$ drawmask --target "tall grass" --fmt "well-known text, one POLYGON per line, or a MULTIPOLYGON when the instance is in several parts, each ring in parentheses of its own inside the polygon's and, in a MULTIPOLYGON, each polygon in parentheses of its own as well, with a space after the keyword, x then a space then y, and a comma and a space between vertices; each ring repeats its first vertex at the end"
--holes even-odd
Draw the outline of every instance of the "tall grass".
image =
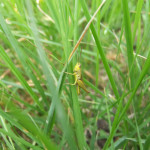
POLYGON ((150 118, 148 113, 150 108, 149 99, 149 75, 150 59, 149 36, 150 30, 149 19, 150 5, 149 1, 138 0, 137 5, 135 0, 130 1, 126 0, 119 1, 115 0, 107 0, 91 24, 75 53, 68 63, 68 59, 82 32, 96 10, 102 2, 101 0, 86 1, 84 0, 66 1, 47 0, 43 1, 17 0, 12 1, 6 0, 1 0, 0 5, 0 91, 0 140, 0 149, 82 149, 140 149, 149 149, 149 142, 150 137, 149 126, 150 118), (81 95, 77 94, 76 86, 72 86, 65 83, 74 83, 74 77, 65 73, 66 72, 72 73, 75 65, 80 60, 82 71, 82 78, 86 86, 90 93, 88 94, 81 89, 81 95))

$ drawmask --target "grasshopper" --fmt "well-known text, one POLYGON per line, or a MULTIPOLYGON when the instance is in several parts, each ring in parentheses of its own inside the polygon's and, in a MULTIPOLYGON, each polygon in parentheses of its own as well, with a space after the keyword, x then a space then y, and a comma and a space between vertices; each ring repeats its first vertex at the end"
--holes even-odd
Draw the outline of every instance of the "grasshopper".
POLYGON ((86 89, 86 88, 84 83, 82 79, 81 68, 81 64, 77 62, 77 64, 75 66, 73 72, 75 73, 67 73, 66 71, 67 74, 74 75, 75 79, 75 82, 72 84, 69 83, 69 85, 77 85, 77 91, 79 96, 80 92, 80 88, 81 88, 88 93, 90 92, 86 89))

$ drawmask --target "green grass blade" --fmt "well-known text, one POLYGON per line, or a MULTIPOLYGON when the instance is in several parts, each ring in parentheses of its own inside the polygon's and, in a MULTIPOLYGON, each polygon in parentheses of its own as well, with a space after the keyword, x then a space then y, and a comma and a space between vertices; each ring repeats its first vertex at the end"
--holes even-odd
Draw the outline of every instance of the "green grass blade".
POLYGON ((74 140, 74 134, 71 128, 67 122, 67 119, 66 114, 65 114, 63 109, 60 103, 60 99, 59 96, 61 92, 63 83, 65 78, 64 73, 67 68, 67 66, 66 64, 62 71, 59 78, 57 86, 56 91, 53 96, 52 101, 52 103, 50 109, 49 108, 48 115, 46 121, 45 130, 46 134, 47 134, 49 130, 52 125, 51 125, 53 122, 53 117, 56 109, 56 113, 58 117, 58 119, 62 125, 63 126, 61 126, 70 145, 71 149, 76 149, 77 147, 74 140), (70 136, 71 135, 73 136, 70 136))
POLYGON ((104 6, 101 11, 100 20, 103 18, 106 12, 110 6, 110 5, 112 1, 113 0, 107 0, 105 5, 104 6))
POLYGON ((120 0, 95 0, 91 1, 81 0, 76 0, 72 1, 66 0, 61 1, 57 0, 1 0, 0 5, 0 99, 0 149, 19 149, 23 150, 30 149, 37 150, 48 149, 69 149, 74 150, 79 149, 102 149, 106 150, 121 149, 149 149, 149 130, 150 118, 149 113, 150 105, 149 101, 150 93, 150 79, 149 75, 150 59, 150 22, 150 0, 120 0), (81 71, 82 79, 89 93, 84 92, 81 88, 81 95, 77 95, 77 85, 72 86, 65 83, 74 83, 74 77, 64 72, 72 73, 77 62, 81 63, 81 71), (71 60, 67 57, 72 55, 71 60), (40 103, 38 105, 35 99, 40 103), (145 74, 143 73, 146 66, 145 74))
MULTIPOLYGON (((81 111, 80 111, 81 109, 79 105, 78 97, 76 87, 71 87, 72 96, 73 110, 74 115, 75 123, 76 128, 75 129, 78 142, 79 148, 81 149, 85 149, 87 147, 86 144, 84 134, 83 124, 81 115, 81 111)), ((77 40, 77 39, 79 36, 77 30, 78 32, 77 28, 78 29, 77 27, 79 18, 80 5, 79 0, 77 0, 75 1, 74 18, 74 45, 76 44, 77 40)), ((77 60, 75 56, 73 59, 73 64, 75 65, 77 61, 81 61, 80 60, 80 57, 79 60, 77 60)), ((66 55, 70 54, 66 51, 67 54, 66 55)), ((72 67, 71 69, 68 71, 72 71, 72 67)), ((71 79, 71 83, 73 81, 75 81, 71 79)))
MULTIPOLYGON (((69 6, 67 0, 66 2, 62 2, 58 3, 58 8, 57 8, 53 6, 54 2, 53 0, 48 3, 51 4, 50 11, 53 11, 53 15, 58 17, 55 17, 59 19, 59 22, 61 22, 58 31, 60 32, 62 41, 64 47, 65 59, 67 60, 69 56, 71 51, 70 44, 67 39, 69 38, 68 32, 69 34, 69 27, 70 29, 68 22, 69 24, 69 17, 68 13, 70 9, 71 8, 69 8, 65 6, 69 6), (58 12, 58 9, 60 13, 59 14, 55 12, 58 12)), ((71 102, 72 100, 73 105, 73 109, 75 120, 75 124, 76 128, 75 132, 76 132, 78 147, 79 145, 80 149, 84 149, 84 147, 86 147, 84 136, 82 121, 81 116, 80 110, 77 93, 75 87, 71 87, 72 97, 71 102)), ((49 110, 49 116, 47 119, 48 124, 52 124, 51 123, 53 120, 54 108, 59 104, 52 104, 53 108, 51 106, 51 110, 49 110)), ((57 86, 57 91, 56 97, 58 97, 57 94, 59 94, 60 93, 59 88, 60 88, 59 85, 64 83, 61 80, 61 75, 62 77, 64 72, 63 71, 59 78, 59 83, 57 86)), ((75 15, 75 20, 78 21, 77 15, 79 10, 78 10, 77 6, 78 4, 76 0, 76 6, 75 11, 77 10, 76 14, 75 15)), ((69 78, 69 81, 72 82, 74 81, 73 78, 69 78)), ((70 64, 69 68, 69 72, 73 71, 72 70, 70 66, 71 66, 70 64)), ((53 103, 55 103, 56 100, 53 99, 53 103)), ((76 38, 77 35, 75 35, 73 36, 76 38)), ((47 128, 46 131, 49 128, 45 127, 47 128)), ((75 27, 77 25, 76 23, 75 27)), ((74 144, 75 143, 71 144, 74 145, 74 144)), ((75 34, 77 34, 76 32, 75 34)), ((46 126, 48 126, 47 124, 46 126)), ((55 18, 54 19, 55 21, 55 18)))
POLYGON ((34 38, 36 46, 37 46, 37 51, 39 55, 44 74, 46 77, 48 84, 47 82, 48 89, 49 89, 51 93, 53 93, 52 103, 49 110, 48 116, 46 122, 46 131, 49 131, 49 129, 52 125, 50 124, 52 123, 51 120, 54 116, 54 112, 56 108, 56 110, 56 113, 59 118, 63 131, 65 134, 69 144, 71 148, 75 149, 74 137, 70 137, 70 135, 74 135, 73 134, 71 129, 67 122, 67 118, 65 113, 63 109, 62 108, 59 97, 60 94, 59 89, 60 91, 61 80, 57 83, 57 88, 53 88, 55 87, 55 79, 51 69, 50 69, 46 60, 47 60, 46 55, 43 49, 41 44, 40 43, 38 32, 35 21, 35 18, 33 12, 32 3, 28 0, 26 2, 27 10, 28 8, 28 13, 31 19, 31 26, 33 33, 34 38), (57 109, 58 108, 59 106, 59 109, 57 109), (70 134, 71 132, 72 134, 70 134))
MULTIPOLYGON (((42 97, 46 104, 47 104, 46 97, 44 93, 44 91, 42 87, 41 87, 39 82, 31 69, 31 68, 28 64, 27 62, 31 62, 30 61, 27 57, 25 53, 23 53, 23 51, 21 47, 19 45, 17 41, 10 30, 3 17, 1 11, 0 13, 0 23, 10 43, 14 50, 17 54, 25 69, 25 70, 30 78, 31 78, 35 86, 39 91, 42 97)), ((35 95, 34 93, 32 94, 35 95)), ((37 96, 33 96, 35 97, 37 96)))
MULTIPOLYGON (((25 130, 29 133, 31 134, 39 140, 42 142, 40 143, 44 145, 42 146, 48 149, 57 149, 57 147, 53 144, 51 142, 38 128, 31 120, 28 115, 27 115, 23 113, 18 110, 17 112, 17 110, 15 111, 12 112, 12 110, 10 114, 11 117, 16 119, 17 123, 18 123, 24 127, 24 131, 25 130)), ((22 143, 24 141, 23 139, 22 143)), ((11 133, 10 131, 9 133, 11 133)))
POLYGON ((37 26, 36 25, 36 19, 35 19, 33 10, 32 6, 32 2, 31 2, 28 0, 26 1, 24 2, 26 2, 27 10, 27 14, 28 14, 30 18, 29 22, 31 26, 32 32, 34 39, 34 40, 37 50, 40 60, 40 63, 42 67, 44 75, 45 75, 47 82, 47 86, 50 92, 53 93, 55 91, 56 83, 57 82, 52 70, 51 69, 47 61, 48 60, 46 56, 46 54, 43 48, 42 49, 42 45, 40 41, 40 38, 37 26))
MULTIPOLYGON (((91 22, 90 28, 92 32, 94 38, 98 49, 99 51, 99 53, 103 62, 104 66, 110 81, 113 91, 117 99, 119 98, 119 94, 115 83, 110 69, 108 63, 108 62, 105 55, 101 45, 96 31, 92 23, 91 22)), ((85 2, 85 0, 80 0, 80 2, 84 11, 84 13, 86 17, 87 21, 89 21, 91 17, 90 16, 89 11, 85 2)))
POLYGON ((49 10, 51 14, 53 19, 54 19, 55 23, 56 26, 59 31, 60 26, 59 17, 58 8, 57 10, 58 5, 57 2, 55 6, 55 1, 51 0, 52 1, 46 0, 46 3, 49 10))
POLYGON ((13 138, 13 139, 16 143, 18 140, 18 144, 19 143, 25 144, 24 145, 34 149, 36 148, 39 149, 37 147, 31 144, 23 139, 18 137, 14 134, 12 132, 8 132, 2 129, 0 129, 0 132, 5 135, 10 137, 13 138))
MULTIPOLYGON (((135 118, 136 130, 137 132, 139 145, 141 150, 143 150, 142 139, 141 141, 140 131, 138 126, 137 119, 136 115, 133 117, 135 118)), ((134 101, 132 101, 133 111, 134 109, 134 114, 136 114, 135 109, 135 108, 134 104, 135 106, 134 101)))
POLYGON ((20 82, 22 85, 27 91, 33 99, 37 104, 42 111, 43 109, 41 106, 37 96, 35 95, 31 88, 21 74, 17 69, 11 60, 8 56, 7 54, 1 46, 0 47, 0 55, 8 66, 13 73, 20 82))
MULTIPOLYGON (((150 53, 149 53, 146 61, 141 73, 136 85, 135 86, 135 87, 128 101, 125 106, 122 110, 120 116, 118 120, 115 119, 112 127, 112 131, 109 136, 109 138, 108 138, 106 143, 105 144, 104 149, 107 149, 110 142, 120 122, 123 118, 123 116, 124 116, 132 101, 135 95, 137 90, 141 83, 148 70, 150 66, 150 53)), ((116 116, 119 116, 117 113, 115 117, 116 119, 116 116)), ((118 107, 120 108, 120 104, 118 107)), ((119 110, 118 114, 120 112, 119 110)), ((122 101, 121 99, 120 102, 122 101)))
MULTIPOLYGON (((31 105, 24 101, 18 96, 14 94, 15 95, 11 95, 11 96, 10 95, 9 92, 12 93, 14 92, 10 89, 6 87, 8 86, 5 85, 9 84, 7 85, 11 85, 14 87, 16 86, 12 85, 12 83, 13 82, 8 82, 4 80, 0 80, 0 85, 4 87, 4 88, 8 90, 8 92, 4 91, 3 93, 7 95, 9 95, 11 99, 12 98, 13 98, 27 107, 33 109, 34 110, 38 110, 35 106, 31 105)), ((18 87, 17 86, 17 88, 18 88, 18 87)), ((23 87, 22 88, 23 90, 23 87)))
POLYGON ((146 143, 145 141, 144 148, 145 150, 150 148, 150 141, 149 143, 150 139, 150 134, 147 138, 146 143))
POLYGON ((119 123, 120 121, 123 117, 125 113, 129 107, 132 100, 136 93, 136 92, 140 85, 143 79, 148 71, 148 70, 150 66, 150 51, 148 55, 148 56, 143 68, 139 78, 135 87, 132 93, 132 94, 129 99, 126 105, 122 111, 121 116, 120 114, 119 123))
POLYGON ((141 17, 141 11, 143 4, 143 0, 138 0, 136 12, 135 18, 134 21, 133 32, 132 36, 133 34, 133 38, 132 40, 134 43, 135 35, 136 37, 136 32, 138 25, 139 22, 141 17))
MULTIPOLYGON (((96 64, 96 86, 98 87, 99 71, 99 68, 100 64, 99 63, 100 61, 99 52, 97 48, 96 64)), ((100 10, 97 15, 97 31, 99 37, 100 35, 100 23, 99 25, 100 22, 101 10, 100 10)), ((96 1, 96 6, 98 9, 99 4, 100 6, 100 1, 96 1)))
MULTIPOLYGON (((1 116, 0 115, 0 120, 1 124, 5 131, 9 132, 9 128, 5 122, 4 118, 1 116)), ((8 145, 12 147, 10 148, 14 150, 14 148, 15 150, 13 141, 10 136, 9 138, 8 136, 9 141, 9 142, 8 142, 6 137, 4 137, 8 144, 10 142, 10 145, 8 145)))
POLYGON ((32 139, 38 144, 40 145, 40 141, 34 136, 30 133, 28 132, 26 132, 25 128, 23 127, 25 126, 23 126, 16 121, 15 118, 14 118, 7 113, 0 109, 0 114, 3 118, 9 122, 10 122, 11 126, 14 126, 24 133, 24 134, 32 139))
POLYGON ((134 59, 133 50, 133 45, 132 41, 131 26, 130 17, 128 5, 128 0, 122 0, 123 8, 124 17, 125 31, 126 42, 127 48, 128 65, 128 66, 130 74, 131 83, 131 87, 134 87, 134 79, 135 79, 134 75, 134 71, 133 68, 130 72, 130 70, 133 64, 133 57, 134 59))

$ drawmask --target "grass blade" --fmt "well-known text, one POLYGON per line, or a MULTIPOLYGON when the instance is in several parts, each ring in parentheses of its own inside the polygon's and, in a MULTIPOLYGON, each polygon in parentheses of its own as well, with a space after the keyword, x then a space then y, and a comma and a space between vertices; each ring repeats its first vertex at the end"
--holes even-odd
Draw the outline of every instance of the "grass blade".
POLYGON ((136 32, 138 25, 139 22, 141 17, 141 11, 143 4, 143 0, 138 0, 136 12, 134 23, 133 32, 132 36, 133 34, 133 38, 132 40, 134 43, 135 35, 136 37, 136 32))
POLYGON ((42 111, 43 109, 41 106, 37 96, 35 95, 31 88, 21 74, 17 69, 11 60, 8 56, 7 54, 1 46, 0 47, 0 55, 3 59, 10 69, 18 79, 22 85, 27 91, 33 99, 37 104, 42 111))
MULTIPOLYGON (((99 51, 99 53, 103 62, 104 66, 110 81, 113 91, 117 99, 119 98, 119 94, 115 83, 110 69, 108 63, 108 62, 105 55, 101 45, 96 31, 92 23, 91 23, 90 27, 94 38, 98 49, 99 51)), ((85 2, 85 0, 80 0, 80 2, 84 11, 84 13, 86 17, 87 21, 89 21, 91 17, 90 16, 87 6, 85 2)))
MULTIPOLYGON (((107 149, 110 142, 113 137, 114 134, 117 129, 118 126, 120 122, 123 118, 123 116, 124 116, 132 101, 136 93, 136 92, 140 85, 150 66, 150 51, 147 58, 147 59, 141 73, 136 85, 135 84, 135 88, 134 88, 132 93, 129 99, 124 108, 123 108, 121 113, 119 118, 119 119, 115 119, 114 120, 113 126, 112 127, 112 131, 109 136, 109 139, 108 137, 106 144, 105 142, 104 150, 107 149)), ((116 116, 119 116, 119 115, 118 115, 120 111, 118 113, 117 112, 115 118, 116 118, 116 116)), ((121 104, 122 100, 120 100, 120 104, 121 104)), ((120 105, 118 106, 120 109, 120 105)))
MULTIPOLYGON (((35 86, 38 90, 46 104, 47 104, 46 97, 44 93, 44 91, 36 77, 27 62, 31 62, 30 61, 27 57, 25 53, 23 53, 23 51, 21 47, 19 45, 17 41, 10 30, 3 17, 1 11, 0 14, 0 23, 10 43, 14 50, 17 54, 19 58, 19 59, 22 63, 25 69, 25 70, 30 78, 31 78, 35 86)), ((34 93, 33 92, 34 97, 36 97, 34 93)))
POLYGON ((130 74, 131 83, 131 87, 134 87, 134 81, 135 83, 134 79, 135 80, 134 72, 133 68, 131 71, 131 68, 133 64, 133 57, 134 59, 133 50, 133 45, 132 41, 131 26, 130 17, 128 5, 128 0, 122 0, 123 8, 124 16, 125 32, 126 41, 127 49, 128 65, 129 70, 130 74))
MULTIPOLYGON (((48 65, 46 55, 43 49, 39 39, 38 28, 37 30, 36 22, 33 11, 32 4, 30 1, 31 0, 27 0, 26 3, 27 8, 29 16, 30 16, 31 20, 30 19, 31 26, 33 33, 34 38, 36 46, 37 46, 37 51, 39 55, 40 59, 41 62, 40 62, 43 69, 43 72, 46 77, 48 84, 47 82, 47 86, 49 90, 52 94, 53 96, 52 100, 52 104, 50 106, 49 113, 48 111, 48 116, 46 122, 46 131, 49 131, 49 129, 52 125, 50 124, 53 123, 51 120, 54 116, 54 112, 56 108, 56 113, 59 120, 61 124, 63 131, 65 134, 69 144, 72 149, 75 149, 76 146, 74 142, 74 137, 70 137, 70 135, 73 135, 72 131, 68 123, 67 122, 67 118, 65 113, 61 105, 59 97, 60 95, 59 89, 60 91, 60 86, 62 85, 62 81, 60 80, 61 81, 57 83, 57 88, 53 88, 56 87, 55 82, 55 78, 52 71, 48 65)), ((62 79, 61 76, 60 78, 62 79)))

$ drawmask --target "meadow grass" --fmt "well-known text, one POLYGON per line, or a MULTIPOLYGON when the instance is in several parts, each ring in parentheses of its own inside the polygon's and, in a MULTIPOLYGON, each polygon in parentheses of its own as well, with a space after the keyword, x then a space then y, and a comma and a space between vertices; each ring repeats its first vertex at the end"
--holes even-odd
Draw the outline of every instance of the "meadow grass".
POLYGON ((102 0, 74 0, 70 1, 66 0, 62 1, 55 0, 38 0, 34 1, 28 0, 1 0, 0 3, 0 104, 0 149, 49 149, 81 149, 97 149, 101 148, 105 150, 110 149, 149 149, 150 145, 149 142, 150 136, 149 125, 150 121, 149 112, 150 108, 149 99, 149 87, 150 83, 149 78, 150 56, 149 40, 150 30, 150 5, 149 0, 144 1, 142 0, 123 0, 119 1, 115 0, 106 0, 100 10, 92 21, 89 27, 86 26, 102 2, 102 0), (82 90, 80 95, 77 94, 76 86, 67 85, 66 83, 74 83, 74 77, 65 73, 66 72, 72 73, 75 65, 79 61, 81 64, 83 80, 90 94, 82 90), (69 61, 68 59, 76 44, 77 48, 69 61), (86 27, 88 28, 83 35, 86 27))

